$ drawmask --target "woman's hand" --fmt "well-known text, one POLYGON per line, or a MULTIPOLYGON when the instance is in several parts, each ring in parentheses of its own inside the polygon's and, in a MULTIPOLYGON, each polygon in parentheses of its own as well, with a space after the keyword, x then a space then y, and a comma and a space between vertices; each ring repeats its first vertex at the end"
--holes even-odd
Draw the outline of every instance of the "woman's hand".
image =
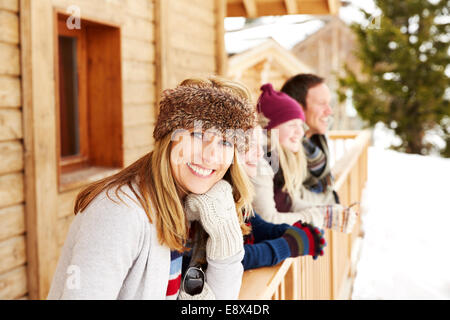
POLYGON ((206 251, 207 257, 214 260, 218 259, 221 260, 232 256, 243 250, 243 237, 237 215, 236 208, 230 184, 224 180, 220 180, 208 191, 204 194, 190 194, 186 197, 185 206, 187 217, 189 221, 199 220, 209 236, 206 247, 206 251))

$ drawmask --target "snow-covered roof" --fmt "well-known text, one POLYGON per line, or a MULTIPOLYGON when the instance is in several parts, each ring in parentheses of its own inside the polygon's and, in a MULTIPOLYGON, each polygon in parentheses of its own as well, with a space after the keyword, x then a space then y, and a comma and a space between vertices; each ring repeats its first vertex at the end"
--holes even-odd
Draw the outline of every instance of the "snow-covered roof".
MULTIPOLYGON (((261 44, 271 38, 278 42, 281 46, 288 50, 292 48, 295 44, 302 41, 322 28, 327 23, 322 19, 312 18, 308 16, 303 16, 299 17, 293 16, 285 17, 269 17, 261 18, 259 23, 253 25, 243 26, 237 30, 232 30, 233 21, 229 20, 235 18, 227 18, 226 25, 229 25, 230 31, 225 33, 225 47, 228 54, 236 54, 255 47, 261 44)), ((245 20, 235 19, 234 23, 242 25, 245 20)))

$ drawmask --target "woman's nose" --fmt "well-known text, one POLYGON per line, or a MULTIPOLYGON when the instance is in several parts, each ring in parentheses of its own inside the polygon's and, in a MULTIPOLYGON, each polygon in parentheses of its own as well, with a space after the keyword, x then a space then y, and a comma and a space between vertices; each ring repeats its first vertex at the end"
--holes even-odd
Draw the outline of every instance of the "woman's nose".
POLYGON ((303 137, 304 133, 304 131, 302 125, 298 125, 296 128, 296 131, 295 132, 298 136, 303 137))
POLYGON ((210 164, 216 163, 219 161, 218 156, 220 153, 218 149, 218 143, 216 138, 213 138, 203 142, 203 150, 202 154, 203 160, 205 163, 210 164))
POLYGON ((258 160, 264 155, 264 150, 262 146, 263 145, 258 145, 257 150, 257 151, 256 155, 258 160))

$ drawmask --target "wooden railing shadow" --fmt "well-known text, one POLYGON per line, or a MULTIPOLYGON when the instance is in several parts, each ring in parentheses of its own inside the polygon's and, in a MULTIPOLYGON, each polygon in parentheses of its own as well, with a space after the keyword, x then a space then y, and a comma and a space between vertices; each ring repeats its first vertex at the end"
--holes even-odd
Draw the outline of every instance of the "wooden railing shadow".
MULTIPOLYGON (((328 230, 326 232, 327 245, 324 256, 314 261, 311 257, 290 258, 273 267, 264 267, 244 272, 239 299, 248 300, 264 300, 273 299, 277 300, 344 299, 349 299, 355 274, 355 268, 359 252, 359 245, 361 237, 360 216, 351 234, 344 234, 328 230)), ((332 169, 335 179, 335 187, 343 205, 348 205, 361 199, 363 189, 367 180, 367 153, 371 135, 370 131, 331 131, 329 136, 331 155, 334 164, 332 169), (338 150, 337 146, 342 140, 344 148, 341 157, 337 158, 338 150)))

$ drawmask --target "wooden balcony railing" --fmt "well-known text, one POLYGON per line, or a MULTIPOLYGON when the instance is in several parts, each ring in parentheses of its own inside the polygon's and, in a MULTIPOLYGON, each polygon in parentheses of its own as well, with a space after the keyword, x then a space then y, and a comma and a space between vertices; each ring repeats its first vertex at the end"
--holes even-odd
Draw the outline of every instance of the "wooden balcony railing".
MULTIPOLYGON (((278 300, 341 299, 349 299, 355 274, 355 267, 359 250, 360 228, 360 220, 359 218, 351 234, 345 234, 327 230, 326 235, 327 244, 325 255, 314 261, 311 257, 290 258, 273 267, 266 267, 245 271, 239 298, 247 300, 272 299, 278 300)), ((335 188, 339 194, 342 205, 348 205, 361 199, 362 193, 367 177, 367 153, 371 135, 370 131, 332 131, 329 135, 330 150, 333 172, 335 179, 335 188)))

